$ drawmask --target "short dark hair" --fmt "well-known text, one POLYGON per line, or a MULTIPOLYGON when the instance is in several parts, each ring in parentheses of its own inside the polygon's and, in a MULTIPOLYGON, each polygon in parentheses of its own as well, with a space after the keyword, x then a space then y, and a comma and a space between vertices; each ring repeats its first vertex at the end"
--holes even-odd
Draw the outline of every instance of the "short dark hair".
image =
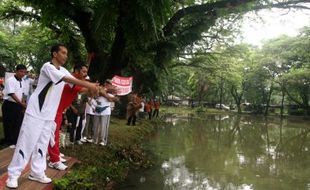
POLYGON ((74 67, 74 72, 77 71, 79 71, 84 67, 88 68, 89 67, 85 64, 76 64, 74 67))
POLYGON ((16 71, 23 70, 27 70, 27 67, 26 66, 22 64, 18 64, 15 69, 16 71))
POLYGON ((60 43, 56 44, 52 46, 50 51, 51 55, 52 59, 53 57, 53 53, 56 52, 57 53, 60 49, 60 47, 67 47, 63 44, 60 43))

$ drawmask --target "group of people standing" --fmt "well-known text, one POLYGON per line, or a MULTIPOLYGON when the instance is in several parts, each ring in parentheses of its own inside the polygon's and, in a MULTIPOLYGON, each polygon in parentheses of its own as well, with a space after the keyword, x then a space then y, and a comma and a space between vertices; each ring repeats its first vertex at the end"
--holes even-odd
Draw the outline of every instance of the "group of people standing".
POLYGON ((63 164, 59 150, 60 131, 63 121, 63 116, 65 111, 69 122, 71 122, 70 138, 73 142, 82 139, 83 127, 85 125, 85 132, 87 136, 91 137, 94 142, 106 145, 107 141, 107 134, 109 119, 111 112, 111 102, 119 99, 113 95, 115 91, 109 79, 102 84, 87 81, 87 66, 82 64, 76 65, 72 74, 63 67, 67 59, 67 48, 62 44, 56 44, 51 49, 51 61, 44 64, 41 69, 36 88, 30 98, 24 97, 23 88, 24 84, 22 78, 26 75, 27 69, 24 65, 18 65, 14 76, 5 81, 3 112, 3 117, 5 136, 6 142, 12 145, 16 145, 13 157, 8 167, 8 178, 6 182, 8 188, 18 188, 18 179, 31 157, 31 171, 28 179, 43 183, 50 183, 52 180, 45 175, 46 165, 46 154, 49 153, 50 161, 48 165, 53 168, 63 170, 68 167, 63 164), (89 110, 85 115, 86 106, 89 110), (89 112, 93 113, 89 117, 89 112))
POLYGON ((158 117, 159 113, 160 105, 160 101, 157 99, 150 98, 148 101, 142 96, 141 98, 136 92, 133 92, 129 97, 129 102, 127 105, 127 125, 131 125, 132 124, 134 126, 136 122, 137 116, 144 118, 146 113, 148 115, 148 119, 150 120, 154 117, 158 117))
MULTIPOLYGON (((119 101, 116 87, 112 85, 112 81, 109 79, 101 83, 95 82, 91 82, 87 74, 89 68, 84 64, 76 64, 72 73, 71 73, 63 67, 67 59, 67 48, 62 44, 56 44, 51 49, 51 61, 44 64, 40 71, 35 90, 29 90, 29 88, 34 86, 34 79, 26 77, 27 69, 25 65, 17 65, 14 76, 9 78, 5 81, 4 96, 4 101, 2 106, 5 141, 15 149, 12 159, 8 167, 8 178, 6 182, 7 187, 12 188, 18 188, 18 179, 31 157, 31 172, 28 178, 41 183, 50 183, 52 180, 44 174, 47 166, 46 159, 47 152, 49 156, 48 166, 55 169, 62 170, 66 169, 65 160, 59 150, 60 142, 60 132, 65 120, 69 127, 70 141, 74 143, 82 144, 86 142, 94 143, 104 146, 108 144, 108 131, 110 120, 110 116, 115 102, 119 101)), ((143 98, 139 97, 136 93, 132 93, 127 108, 127 125, 135 125, 139 110, 148 114, 148 118, 158 117, 160 101, 151 99, 147 101, 143 98)))
MULTIPOLYGON (((57 125, 55 133, 55 142, 56 146, 49 145, 48 151, 49 157, 49 167, 64 171, 67 167, 63 162, 67 161, 61 156, 59 151, 60 137, 60 131, 61 127, 65 122, 69 125, 68 130, 70 138, 69 137, 71 143, 83 144, 85 142, 93 142, 102 145, 107 145, 107 136, 110 119, 112 102, 116 101, 119 99, 112 94, 108 94, 108 92, 115 93, 114 88, 110 80, 107 80, 103 83, 99 83, 97 95, 89 94, 88 88, 77 86, 70 86, 69 84, 65 84, 64 88, 58 108, 55 121, 57 125), (107 118, 104 123, 100 121, 102 117, 107 118), (104 109, 100 108, 104 106, 104 109)), ((88 67, 83 64, 79 64, 74 67, 74 72, 71 74, 76 78, 82 80, 88 80, 87 71, 88 73, 88 67)), ((66 130, 63 134, 66 134, 66 130)))

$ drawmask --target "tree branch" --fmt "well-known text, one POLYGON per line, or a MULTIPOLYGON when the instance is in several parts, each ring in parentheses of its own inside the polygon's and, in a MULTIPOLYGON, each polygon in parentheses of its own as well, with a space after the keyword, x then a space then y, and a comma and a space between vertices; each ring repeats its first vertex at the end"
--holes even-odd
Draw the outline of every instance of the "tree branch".
POLYGON ((211 12, 213 12, 218 9, 225 8, 230 8, 240 6, 238 5, 249 3, 254 1, 256 0, 226 0, 224 1, 220 1, 213 3, 208 3, 200 5, 196 5, 184 8, 177 11, 170 19, 163 29, 164 33, 165 36, 169 36, 172 34, 175 27, 179 22, 181 19, 189 15, 197 13, 201 13, 214 14, 211 12))
MULTIPOLYGON (((164 35, 165 37, 172 35, 175 27, 183 18, 189 15, 198 13, 202 13, 217 14, 214 12, 218 9, 229 8, 234 8, 247 3, 255 2, 255 0, 224 0, 226 1, 221 1, 213 3, 209 3, 187 7, 179 10, 171 17, 167 24, 163 27, 164 35)), ((308 7, 304 5, 300 5, 298 4, 305 3, 309 3, 310 1, 310 0, 291 0, 293 1, 289 1, 271 4, 259 5, 254 6, 249 10, 257 10, 269 8, 293 8, 306 9, 310 9, 310 7, 308 7)))

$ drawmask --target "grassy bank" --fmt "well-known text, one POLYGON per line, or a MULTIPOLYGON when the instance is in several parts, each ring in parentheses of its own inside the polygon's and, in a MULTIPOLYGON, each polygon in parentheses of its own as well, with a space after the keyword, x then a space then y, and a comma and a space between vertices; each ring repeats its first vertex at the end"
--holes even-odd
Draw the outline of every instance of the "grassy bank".
POLYGON ((162 106, 160 110, 161 113, 164 114, 176 114, 180 115, 187 114, 191 114, 204 113, 211 114, 228 113, 233 113, 228 111, 218 109, 202 107, 197 107, 193 108, 186 106, 175 107, 167 106, 162 106))
MULTIPOLYGON (((82 145, 70 145, 60 151, 66 155, 77 158, 80 162, 80 164, 75 165, 69 173, 63 178, 54 181, 55 189, 64 189, 68 190, 85 189, 111 189, 114 183, 124 180, 127 174, 130 169, 137 169, 143 167, 148 167, 152 165, 149 156, 150 154, 145 152, 141 147, 142 143, 148 140, 160 120, 148 121, 150 120, 138 120, 136 126, 129 126, 125 125, 126 121, 112 117, 109 132, 108 146, 102 146, 90 143, 86 143, 82 145)), ((3 132, 2 121, 0 124, 0 139, 3 139, 3 132)), ((0 144, 0 149, 4 148, 8 145, 0 144)))
POLYGON ((125 125, 125 120, 120 120, 112 117, 109 132, 109 142, 107 146, 102 146, 88 143, 88 144, 69 146, 61 151, 66 155, 72 156, 78 159, 81 163, 75 166, 70 173, 63 178, 55 181, 55 189, 70 189, 74 190, 79 189, 105 189, 103 188, 110 189, 116 181, 117 182, 122 181, 126 176, 129 170, 132 169, 151 166, 150 160, 147 156, 151 155, 147 153, 141 148, 141 144, 148 139, 154 130, 154 126, 156 126, 158 121, 153 121, 143 120, 139 122, 137 126, 129 126, 125 125))

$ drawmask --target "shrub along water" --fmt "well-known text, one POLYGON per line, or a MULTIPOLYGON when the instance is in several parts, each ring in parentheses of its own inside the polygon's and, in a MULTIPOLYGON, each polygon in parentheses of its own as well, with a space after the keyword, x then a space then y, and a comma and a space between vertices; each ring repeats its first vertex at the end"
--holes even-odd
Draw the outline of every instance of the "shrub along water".
POLYGON ((108 146, 102 146, 89 143, 81 145, 74 145, 62 150, 65 155, 71 156, 76 158, 81 162, 73 167, 71 171, 67 175, 60 179, 54 181, 54 189, 61 189, 71 190, 81 189, 111 189, 115 183, 119 182, 125 179, 130 169, 145 168, 151 166, 152 164, 150 157, 151 154, 145 152, 142 147, 143 142, 147 141, 153 132, 158 121, 141 120, 136 126, 129 126, 125 125, 125 121, 114 118, 112 118, 109 130, 108 146))

